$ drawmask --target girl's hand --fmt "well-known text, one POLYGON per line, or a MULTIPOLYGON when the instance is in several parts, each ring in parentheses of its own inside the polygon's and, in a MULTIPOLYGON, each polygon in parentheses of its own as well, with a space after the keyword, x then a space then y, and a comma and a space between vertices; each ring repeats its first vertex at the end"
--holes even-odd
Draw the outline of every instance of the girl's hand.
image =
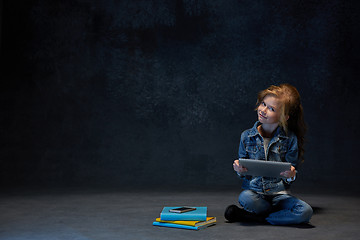
POLYGON ((296 174, 296 172, 295 167, 291 166, 291 169, 288 171, 281 172, 280 175, 286 178, 294 178, 296 174))
POLYGON ((236 172, 241 173, 247 172, 247 168, 246 168, 239 164, 239 160, 234 160, 233 167, 236 172))

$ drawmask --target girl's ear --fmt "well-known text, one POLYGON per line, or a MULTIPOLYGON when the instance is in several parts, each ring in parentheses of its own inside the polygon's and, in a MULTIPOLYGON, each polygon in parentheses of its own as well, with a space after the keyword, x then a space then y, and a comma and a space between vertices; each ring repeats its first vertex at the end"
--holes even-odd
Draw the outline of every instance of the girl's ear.
POLYGON ((286 115, 286 121, 288 121, 289 117, 289 115, 286 115))

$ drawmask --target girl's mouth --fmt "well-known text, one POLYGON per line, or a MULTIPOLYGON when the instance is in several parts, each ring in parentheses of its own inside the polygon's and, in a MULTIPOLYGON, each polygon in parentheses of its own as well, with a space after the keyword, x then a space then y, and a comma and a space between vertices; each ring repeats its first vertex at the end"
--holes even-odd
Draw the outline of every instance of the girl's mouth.
POLYGON ((267 119, 267 117, 266 117, 260 113, 259 112, 259 116, 262 118, 267 119))

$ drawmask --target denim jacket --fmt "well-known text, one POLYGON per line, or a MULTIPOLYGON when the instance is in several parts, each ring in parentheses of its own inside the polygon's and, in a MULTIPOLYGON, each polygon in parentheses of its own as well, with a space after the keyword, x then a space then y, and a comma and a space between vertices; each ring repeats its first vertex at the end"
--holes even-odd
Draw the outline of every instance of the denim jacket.
MULTIPOLYGON (((270 140, 267 151, 267 159, 265 159, 265 155, 264 142, 263 138, 256 128, 261 124, 258 120, 251 129, 246 130, 242 133, 239 148, 239 158, 254 159, 268 161, 276 161, 289 162, 296 168, 298 164, 298 149, 297 138, 295 134, 289 131, 287 135, 281 127, 276 128, 274 136, 270 140)), ((285 191, 291 186, 285 179, 279 178, 255 177, 240 175, 239 176, 243 179, 242 188, 252 190, 259 193, 268 194, 277 194, 285 191)))

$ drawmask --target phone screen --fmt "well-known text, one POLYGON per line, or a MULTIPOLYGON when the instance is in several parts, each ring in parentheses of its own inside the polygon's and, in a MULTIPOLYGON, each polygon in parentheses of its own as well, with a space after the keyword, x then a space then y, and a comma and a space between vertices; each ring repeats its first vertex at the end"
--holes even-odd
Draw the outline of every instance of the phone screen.
POLYGON ((196 210, 196 208, 188 207, 181 207, 177 208, 171 209, 169 210, 170 212, 179 213, 187 212, 191 211, 196 210))

